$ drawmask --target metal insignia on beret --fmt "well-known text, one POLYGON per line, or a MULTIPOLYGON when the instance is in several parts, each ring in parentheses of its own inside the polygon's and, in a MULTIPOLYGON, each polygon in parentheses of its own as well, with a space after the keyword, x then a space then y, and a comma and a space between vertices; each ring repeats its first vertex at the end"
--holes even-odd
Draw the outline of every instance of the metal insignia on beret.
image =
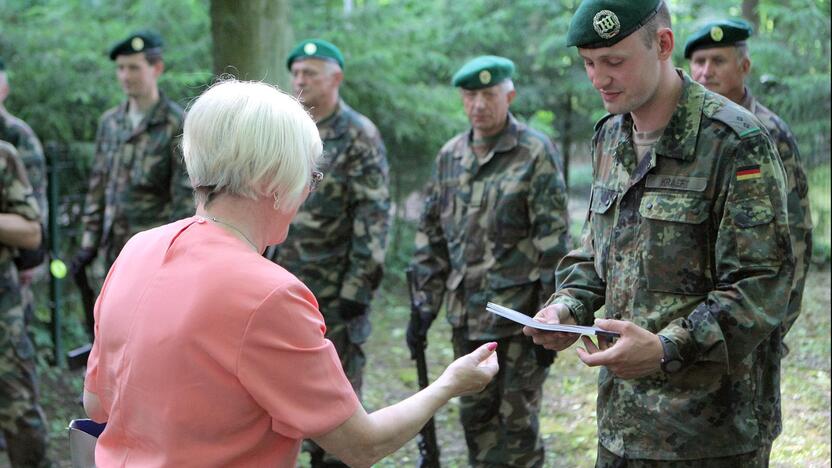
POLYGON ((482 70, 479 74, 479 79, 482 84, 488 84, 492 81, 492 77, 491 73, 487 70, 482 70))
POLYGON ((723 39, 724 35, 722 28, 718 26, 715 26, 710 29, 710 38, 716 42, 720 42, 723 39))
POLYGON ((316 53, 317 49, 317 48, 316 44, 310 42, 305 45, 303 49, 306 54, 308 55, 312 55, 316 53))
POLYGON ((601 10, 593 17, 593 27, 600 37, 604 39, 609 39, 614 37, 620 32, 620 22, 616 14, 609 10, 601 10))
POLYGON ((142 38, 140 37, 134 37, 131 41, 131 46, 134 51, 139 51, 143 50, 144 46, 144 42, 142 38))

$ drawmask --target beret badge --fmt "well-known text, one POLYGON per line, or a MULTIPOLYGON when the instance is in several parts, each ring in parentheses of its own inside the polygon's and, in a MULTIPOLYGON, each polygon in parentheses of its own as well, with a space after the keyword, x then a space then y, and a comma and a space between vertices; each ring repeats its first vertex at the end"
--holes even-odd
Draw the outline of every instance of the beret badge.
POLYGON ((317 47, 315 43, 309 42, 303 48, 304 52, 308 55, 312 55, 316 53, 317 51, 317 47))
POLYGON ((724 37, 724 33, 721 27, 717 26, 715 26, 710 29, 710 36, 712 40, 716 42, 720 42, 723 38, 724 37))
POLYGON ((486 85, 490 83, 492 79, 492 77, 491 73, 487 70, 482 70, 479 74, 479 79, 482 84, 486 85))
POLYGON ((602 10, 595 14, 593 21, 593 27, 599 36, 604 39, 610 39, 616 36, 620 31, 621 24, 616 14, 609 10, 602 10))
POLYGON ((131 46, 134 51, 142 51, 144 47, 144 40, 140 37, 134 37, 131 41, 131 46))

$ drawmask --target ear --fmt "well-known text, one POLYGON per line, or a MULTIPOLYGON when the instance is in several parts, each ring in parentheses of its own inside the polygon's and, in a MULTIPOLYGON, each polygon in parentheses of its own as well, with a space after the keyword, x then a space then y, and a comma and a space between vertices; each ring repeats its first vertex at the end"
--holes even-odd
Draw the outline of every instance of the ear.
POLYGON ((747 57, 743 57, 740 63, 740 70, 744 77, 745 76, 750 72, 751 68, 751 62, 749 58, 747 57))
POLYGON ((342 70, 338 70, 332 74, 333 83, 337 86, 339 87, 340 86, 342 82, 344 77, 343 72, 342 70))
POLYGON ((516 91, 517 90, 513 89, 506 94, 508 104, 511 105, 516 96, 516 91))
POLYGON ((671 58, 675 43, 675 39, 672 29, 664 27, 659 29, 657 32, 658 58, 663 61, 671 58))
POLYGON ((157 78, 163 73, 164 69, 164 61, 160 60, 153 64, 154 74, 157 78))

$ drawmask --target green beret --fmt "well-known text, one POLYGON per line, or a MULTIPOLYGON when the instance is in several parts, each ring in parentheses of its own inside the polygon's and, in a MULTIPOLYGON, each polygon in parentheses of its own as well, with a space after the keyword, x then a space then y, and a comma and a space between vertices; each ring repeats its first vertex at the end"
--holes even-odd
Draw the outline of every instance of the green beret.
POLYGON ((295 60, 309 58, 315 58, 335 62, 344 70, 344 58, 340 50, 333 44, 327 41, 320 39, 307 39, 299 43, 290 53, 287 59, 287 68, 291 69, 292 64, 295 60))
POLYGON ((151 31, 144 30, 135 32, 123 40, 112 46, 109 52, 109 56, 111 60, 115 60, 118 55, 129 55, 137 53, 162 49, 163 43, 161 36, 151 31))
POLYGON ((753 31, 752 27, 748 23, 743 20, 738 19, 714 21, 706 24, 689 37, 685 45, 684 52, 684 58, 690 59, 695 50, 704 48, 723 47, 730 46, 744 41, 750 37, 753 31))
POLYGON ((497 56, 486 55, 475 58, 463 65, 454 75, 452 79, 452 85, 466 89, 479 89, 493 86, 512 77, 515 67, 514 63, 509 59, 497 56))
POLYGON ((653 18, 662 4, 662 0, 583 0, 571 20, 567 36, 567 46, 575 46, 581 48, 599 48, 612 46, 639 29, 653 18))

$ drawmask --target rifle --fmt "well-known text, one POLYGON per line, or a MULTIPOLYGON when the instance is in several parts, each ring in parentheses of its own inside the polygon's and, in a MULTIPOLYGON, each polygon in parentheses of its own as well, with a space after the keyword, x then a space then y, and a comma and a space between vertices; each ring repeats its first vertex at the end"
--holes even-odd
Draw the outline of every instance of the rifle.
POLYGON ((81 294, 82 304, 84 309, 85 323, 90 339, 90 343, 69 351, 67 354, 67 362, 70 369, 74 370, 86 365, 87 360, 91 349, 91 343, 94 338, 94 314, 95 294, 90 285, 86 271, 83 267, 73 274, 73 279, 81 294))
MULTIPOLYGON (((434 419, 432 417, 420 431, 420 439, 418 443, 420 458, 418 465, 419 468, 440 468, 438 443, 437 443, 434 419)), ((429 384, 428 377, 424 343, 416 346, 411 358, 416 360, 418 381, 420 389, 426 388, 429 384)), ((416 287, 415 276, 412 269, 407 269, 406 274, 410 299, 412 320, 420 320, 419 302, 416 298, 416 287)))

